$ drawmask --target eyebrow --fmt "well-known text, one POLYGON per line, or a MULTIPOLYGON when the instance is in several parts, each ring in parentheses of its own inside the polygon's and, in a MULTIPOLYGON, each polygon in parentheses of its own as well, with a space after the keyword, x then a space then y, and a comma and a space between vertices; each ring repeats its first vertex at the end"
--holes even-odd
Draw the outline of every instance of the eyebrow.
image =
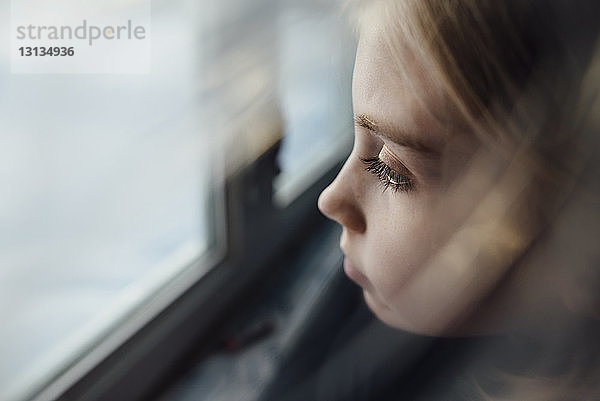
POLYGON ((439 155, 439 152, 432 147, 420 141, 400 130, 396 129, 391 129, 385 130, 376 122, 370 117, 364 114, 354 115, 355 125, 365 128, 374 134, 385 138, 401 146, 409 148, 418 152, 430 155, 439 155))

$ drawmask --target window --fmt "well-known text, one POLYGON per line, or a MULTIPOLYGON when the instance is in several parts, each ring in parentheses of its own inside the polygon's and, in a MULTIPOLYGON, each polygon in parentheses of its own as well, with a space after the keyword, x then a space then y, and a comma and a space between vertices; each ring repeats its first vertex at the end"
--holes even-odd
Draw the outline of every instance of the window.
POLYGON ((282 10, 280 21, 280 61, 279 96, 286 122, 284 145, 280 153, 280 161, 282 172, 276 182, 276 194, 278 203, 286 204, 317 177, 345 152, 350 148, 353 129, 351 113, 351 105, 350 80, 353 56, 352 36, 343 27, 343 23, 334 3, 329 10, 320 9, 309 4, 302 7, 289 7, 282 10))
MULTIPOLYGON (((0 176, 1 186, 7 190, 0 199, 1 239, 0 317, 4 326, 0 334, 0 352, 3 356, 0 372, 0 398, 17 399, 47 380, 100 340, 159 288, 215 246, 214 219, 220 215, 213 200, 213 173, 201 100, 197 95, 197 26, 184 0, 154 5, 152 19, 152 72, 148 74, 11 74, 5 52, 0 81, 0 176)), ((131 8, 125 4, 119 12, 127 16, 131 8)))
MULTIPOLYGON (((221 179, 257 159, 273 141, 273 135, 284 135, 279 160, 282 171, 274 183, 277 207, 285 210, 305 189, 341 159, 351 140, 349 81, 352 56, 347 36, 340 30, 335 4, 325 7, 302 1, 282 3, 272 0, 211 2, 207 1, 152 1, 151 28, 151 68, 149 74, 11 74, 7 47, 0 61, 0 185, 7 190, 0 200, 0 317, 4 324, 0 336, 0 399, 17 400, 31 397, 111 336, 114 347, 126 340, 215 265, 225 247, 226 208, 221 179), (186 272, 187 282, 148 309, 149 302, 162 288, 186 272), (136 324, 126 324, 143 314, 136 324)), ((136 2, 124 2, 111 10, 124 16, 136 8, 136 2)))

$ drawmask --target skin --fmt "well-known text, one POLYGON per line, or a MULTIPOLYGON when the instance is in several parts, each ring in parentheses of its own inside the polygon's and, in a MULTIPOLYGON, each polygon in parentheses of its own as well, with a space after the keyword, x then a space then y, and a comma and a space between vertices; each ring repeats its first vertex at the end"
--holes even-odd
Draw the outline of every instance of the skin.
POLYGON ((361 29, 353 78, 353 108, 357 120, 353 151, 335 180, 321 194, 318 204, 322 213, 344 226, 339 244, 345 256, 344 269, 347 275, 363 288, 366 303, 381 320, 392 326, 413 332, 433 335, 488 330, 490 310, 498 320, 504 319, 502 310, 514 310, 522 299, 514 289, 492 302, 487 301, 489 293, 505 280, 513 261, 527 243, 527 237, 511 229, 511 222, 523 221, 519 213, 506 210, 502 205, 514 203, 528 182, 524 167, 518 165, 511 181, 502 178, 507 162, 486 149, 467 131, 450 104, 449 98, 428 60, 416 56, 410 43, 397 43, 392 52, 378 22, 366 20, 361 29), (381 180, 365 168, 364 158, 378 158, 397 173, 410 180, 411 188, 400 187, 396 192, 392 185, 386 189, 381 180), (498 199, 499 194, 506 201, 498 206, 488 198, 498 199), (403 71, 397 68, 397 59, 403 61, 403 71), (496 221, 507 221, 500 229, 496 221))

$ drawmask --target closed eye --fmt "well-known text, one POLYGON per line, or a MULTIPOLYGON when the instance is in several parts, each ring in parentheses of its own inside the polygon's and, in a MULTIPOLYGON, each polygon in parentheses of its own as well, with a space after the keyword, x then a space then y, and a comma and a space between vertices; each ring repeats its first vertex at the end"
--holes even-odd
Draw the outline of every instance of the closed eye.
POLYGON ((403 174, 399 173, 393 169, 378 157, 373 157, 371 158, 362 158, 360 159, 365 166, 366 171, 370 172, 380 180, 384 187, 384 191, 390 187, 394 192, 401 191, 408 192, 414 189, 414 184, 413 179, 403 174))

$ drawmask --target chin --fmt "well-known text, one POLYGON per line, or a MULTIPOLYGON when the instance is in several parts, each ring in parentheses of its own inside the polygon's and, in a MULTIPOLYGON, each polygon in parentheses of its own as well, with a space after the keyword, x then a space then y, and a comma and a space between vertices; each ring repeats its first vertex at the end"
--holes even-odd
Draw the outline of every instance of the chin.
POLYGON ((416 334, 433 336, 440 335, 441 331, 429 325, 424 325, 423 322, 415 322, 405 318, 396 311, 387 305, 376 296, 367 291, 363 291, 363 295, 366 303, 369 308, 380 321, 391 327, 416 334))
POLYGON ((378 297, 363 289, 363 294, 366 304, 379 320, 391 327, 404 331, 420 335, 428 336, 451 337, 460 337, 478 335, 483 333, 464 319, 459 320, 460 323, 456 323, 457 319, 453 321, 446 319, 440 319, 432 313, 416 313, 416 311, 410 311, 413 313, 403 313, 389 306, 378 297))

